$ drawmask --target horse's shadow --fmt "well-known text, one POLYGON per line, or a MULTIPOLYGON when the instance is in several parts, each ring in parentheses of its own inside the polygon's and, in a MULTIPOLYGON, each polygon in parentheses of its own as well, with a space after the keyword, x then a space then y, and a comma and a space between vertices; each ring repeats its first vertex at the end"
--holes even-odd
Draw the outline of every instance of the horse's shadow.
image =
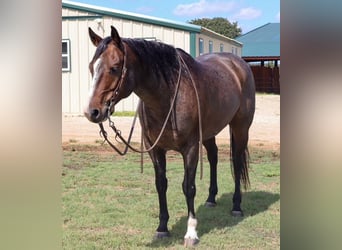
MULTIPOLYGON (((242 206, 244 213, 244 217, 234 217, 229 214, 232 206, 232 193, 223 194, 220 198, 217 199, 217 206, 213 208, 209 208, 204 205, 200 205, 196 212, 196 216, 199 222, 197 229, 199 239, 203 235, 208 233, 214 229, 221 229, 227 227, 232 227, 236 225, 246 218, 265 211, 274 203, 280 199, 281 195, 262 191, 253 191, 244 193, 243 198, 242 206)), ((146 246, 152 248, 172 246, 175 243, 182 244, 187 225, 187 216, 183 216, 170 230, 171 237, 163 239, 154 239, 146 246)))

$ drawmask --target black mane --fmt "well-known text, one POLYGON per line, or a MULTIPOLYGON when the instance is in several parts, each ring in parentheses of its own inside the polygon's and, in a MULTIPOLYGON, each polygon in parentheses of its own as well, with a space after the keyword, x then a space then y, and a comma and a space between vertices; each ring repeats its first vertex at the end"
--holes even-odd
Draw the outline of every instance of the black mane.
POLYGON ((147 41, 143 39, 123 39, 124 44, 125 43, 132 49, 139 59, 143 67, 162 78, 169 85, 176 84, 179 68, 179 61, 177 51, 173 46, 169 45, 159 42, 151 41, 147 41))
POLYGON ((92 62, 96 61, 107 48, 108 44, 112 41, 112 38, 111 37, 107 37, 103 39, 101 40, 103 41, 101 41, 96 49, 94 56, 92 60, 92 62))
MULTIPOLYGON (((161 42, 151 41, 147 41, 143 39, 138 39, 122 38, 122 41, 128 45, 134 52, 137 57, 140 61, 142 67, 145 67, 145 71, 155 74, 158 78, 164 82, 169 86, 173 86, 176 82, 178 77, 179 69, 179 64, 178 53, 181 53, 183 58, 187 54, 186 58, 192 57, 182 50, 166 44, 161 42)), ((98 46, 93 57, 92 62, 96 61, 107 48, 109 43, 113 40, 109 35, 103 39, 98 46)))

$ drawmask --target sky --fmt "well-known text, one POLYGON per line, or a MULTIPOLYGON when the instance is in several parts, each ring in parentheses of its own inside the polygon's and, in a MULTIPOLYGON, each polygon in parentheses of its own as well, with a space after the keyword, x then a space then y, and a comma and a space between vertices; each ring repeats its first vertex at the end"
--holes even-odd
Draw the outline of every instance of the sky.
POLYGON ((226 18, 231 22, 237 22, 239 27, 242 29, 242 34, 246 33, 269 22, 280 22, 280 0, 165 0, 107 0, 71 0, 74 2, 84 3, 104 7, 136 13, 170 20, 174 21, 185 22, 200 18, 205 18, 222 17, 226 18))

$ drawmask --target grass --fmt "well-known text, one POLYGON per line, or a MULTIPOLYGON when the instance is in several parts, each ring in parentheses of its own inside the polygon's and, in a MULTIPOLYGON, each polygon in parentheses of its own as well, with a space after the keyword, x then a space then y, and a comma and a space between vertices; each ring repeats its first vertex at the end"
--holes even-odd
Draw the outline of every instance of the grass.
POLYGON ((113 115, 113 116, 124 117, 131 117, 129 116, 134 117, 136 112, 136 111, 116 111, 113 115))
MULTIPOLYGON (((167 177, 169 182, 168 199, 170 218, 169 222, 170 238, 161 240, 153 240, 153 236, 158 223, 159 208, 157 195, 154 184, 154 174, 152 165, 147 155, 144 156, 144 173, 140 174, 140 154, 130 153, 123 157, 117 155, 106 146, 94 145, 68 144, 64 146, 64 161, 62 173, 62 201, 63 249, 183 249, 182 243, 186 228, 186 204, 181 185, 183 178, 183 169, 181 156, 173 152, 168 153, 167 177)), ((199 223, 197 228, 200 239, 197 249, 280 249, 280 156, 278 152, 257 148, 250 148, 251 162, 250 170, 251 188, 243 194, 242 207, 246 216, 239 218, 230 217, 232 194, 234 189, 230 169, 228 146, 220 146, 218 172, 218 180, 219 190, 216 208, 206 208, 203 204, 207 197, 209 184, 209 167, 206 160, 204 166, 203 180, 196 179, 197 193, 195 200, 196 213, 199 223)))

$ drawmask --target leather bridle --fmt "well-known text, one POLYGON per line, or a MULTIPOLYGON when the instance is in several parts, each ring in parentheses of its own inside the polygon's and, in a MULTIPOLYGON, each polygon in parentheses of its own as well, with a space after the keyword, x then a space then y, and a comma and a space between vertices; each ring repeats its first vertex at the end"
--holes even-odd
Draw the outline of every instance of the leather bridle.
POLYGON ((109 101, 108 106, 108 110, 107 117, 111 116, 110 111, 115 104, 116 104, 118 100, 116 100, 119 95, 120 92, 119 92, 125 80, 127 71, 127 67, 126 65, 127 59, 125 46, 123 44, 123 55, 124 53, 123 60, 123 64, 119 80, 115 87, 113 88, 102 91, 102 93, 111 92, 112 92, 112 95, 109 101))

